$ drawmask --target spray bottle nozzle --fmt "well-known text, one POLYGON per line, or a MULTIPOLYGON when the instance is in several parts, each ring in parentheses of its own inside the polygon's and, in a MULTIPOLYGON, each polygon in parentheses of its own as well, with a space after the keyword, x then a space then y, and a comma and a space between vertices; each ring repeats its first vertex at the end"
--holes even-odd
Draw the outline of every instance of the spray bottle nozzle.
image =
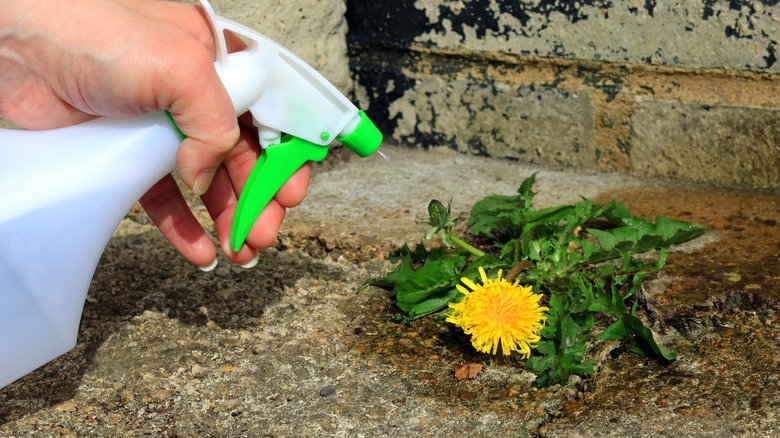
POLYGON ((376 151, 382 141, 382 135, 363 111, 359 111, 344 95, 312 67, 282 46, 249 28, 216 15, 207 0, 200 0, 212 26, 217 47, 215 67, 239 114, 251 112, 263 151, 240 197, 231 232, 231 247, 233 251, 239 251, 256 219, 287 179, 307 161, 318 161, 324 158, 333 137, 363 158, 376 151), (238 54, 228 54, 224 37, 225 29, 249 39, 249 47, 238 54))
MULTIPOLYGON (((291 175, 308 161, 321 161, 327 154, 327 148, 291 135, 284 135, 280 142, 264 149, 250 175, 240 196, 233 222, 230 239, 230 246, 233 251, 238 252, 246 239, 254 223, 265 207, 291 175)), ((343 130, 344 135, 338 135, 337 140, 349 148, 361 157, 367 157, 377 150, 382 141, 382 135, 363 111, 359 111, 354 121, 343 130)), ((327 140, 325 133, 322 134, 323 140, 327 140)))
POLYGON ((381 133, 374 124, 367 116, 364 111, 360 110, 358 114, 359 120, 354 128, 348 133, 344 135, 340 135, 337 140, 361 157, 366 157, 374 153, 381 144, 383 137, 381 133))

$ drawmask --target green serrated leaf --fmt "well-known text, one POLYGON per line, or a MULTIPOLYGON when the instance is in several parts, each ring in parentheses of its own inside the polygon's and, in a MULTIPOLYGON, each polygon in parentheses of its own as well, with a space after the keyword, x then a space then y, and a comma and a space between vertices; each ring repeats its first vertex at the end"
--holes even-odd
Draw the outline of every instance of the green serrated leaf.
POLYGON ((395 286, 400 283, 401 283, 408 277, 414 273, 414 269, 410 260, 408 259, 403 259, 396 267, 393 271, 382 277, 367 280, 365 284, 382 288, 391 291, 391 295, 395 296, 395 286))
POLYGON ((538 172, 534 172, 531 176, 525 179, 521 184, 518 190, 518 195, 522 203, 522 208, 527 210, 532 208, 532 202, 534 197, 536 193, 532 191, 538 172))
POLYGON ((455 287, 463 276, 479 283, 478 269, 481 265, 492 278, 500 268, 506 273, 519 262, 524 263, 515 278, 545 295, 545 305, 550 309, 535 352, 525 363, 537 376, 537 384, 544 386, 559 383, 565 384, 572 375, 587 375, 593 373, 593 361, 587 357, 589 345, 595 340, 619 340, 627 343, 629 350, 673 361, 675 353, 658 344, 649 328, 636 316, 638 299, 628 299, 635 295, 648 275, 664 268, 669 246, 697 237, 707 230, 705 226, 657 216, 654 221, 632 216, 624 204, 613 200, 601 206, 583 198, 574 203, 533 209, 535 173, 522 182, 516 194, 511 196, 490 195, 474 204, 467 224, 471 233, 480 239, 476 248, 451 233, 454 222, 447 207, 437 201, 429 205, 429 237, 437 233, 446 245, 458 245, 427 250, 421 243, 412 248, 406 245, 394 250, 390 260, 399 263, 394 271, 381 278, 366 282, 389 290, 400 310, 397 319, 404 322, 441 310, 462 297, 455 287), (607 320, 615 321, 595 336, 594 329, 597 320, 600 326, 607 320), (659 251, 639 258, 634 255, 655 250, 659 251))
POLYGON ((441 258, 447 251, 447 249, 442 247, 436 247, 431 250, 427 250, 423 243, 417 243, 413 249, 406 244, 401 247, 394 248, 390 255, 389 261, 396 263, 404 259, 408 259, 413 265, 423 264, 426 260, 432 260, 441 258))
POLYGON ((610 340, 624 340, 634 332, 630 328, 626 326, 622 319, 618 319, 618 320, 601 332, 596 339, 609 341, 610 340))
POLYGON ((516 196, 488 196, 477 202, 472 208, 467 224, 470 231, 473 235, 481 235, 492 238, 501 235, 516 233, 519 229, 517 223, 508 218, 519 215, 524 211, 520 205, 522 201, 516 196))
POLYGON ((558 222, 565 217, 576 213, 576 207, 573 205, 564 205, 562 206, 551 207, 533 211, 526 211, 514 218, 514 220, 525 225, 534 225, 540 223, 557 225, 558 222))
POLYGON ((596 337, 600 340, 631 340, 632 350, 637 353, 659 357, 669 361, 676 359, 676 353, 661 346, 655 340, 652 332, 637 316, 626 313, 596 337))
POLYGON ((661 346, 655 340, 652 331, 647 327, 643 323, 639 318, 633 315, 627 314, 622 318, 625 325, 631 329, 636 337, 633 345, 643 352, 643 354, 654 355, 662 358, 671 361, 676 359, 676 353, 661 346))
POLYGON ((473 235, 482 235, 493 238, 507 234, 515 234, 520 231, 524 220, 523 215, 532 211, 532 201, 535 194, 532 190, 536 174, 536 173, 523 181, 518 191, 518 195, 512 196, 493 195, 485 197, 473 205, 467 224, 468 228, 473 235))
POLYGON ((668 218, 660 216, 656 218, 656 233, 662 237, 663 241, 670 245, 684 242, 700 236, 710 228, 703 225, 668 218))
POLYGON ((404 311, 409 320, 417 319, 440 311, 448 307, 449 304, 457 301, 462 294, 455 287, 450 287, 437 290, 427 294, 424 300, 418 303, 412 304, 397 301, 398 308, 404 311))
POLYGON ((395 285, 393 292, 399 305, 407 306, 420 303, 428 299, 430 295, 443 289, 447 289, 454 286, 459 280, 458 274, 466 262, 466 257, 456 253, 450 253, 439 259, 427 261, 422 267, 414 271, 404 270, 403 275, 395 285))

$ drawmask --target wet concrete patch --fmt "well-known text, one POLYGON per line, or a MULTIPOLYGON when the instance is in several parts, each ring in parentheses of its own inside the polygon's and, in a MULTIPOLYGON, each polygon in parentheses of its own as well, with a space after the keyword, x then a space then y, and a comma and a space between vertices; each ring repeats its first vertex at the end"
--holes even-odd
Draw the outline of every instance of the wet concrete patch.
POLYGON ((650 186, 602 194, 603 200, 611 197, 623 201, 633 214, 650 218, 660 215, 704 224, 711 228, 698 244, 694 240, 685 251, 672 251, 666 267, 658 282, 647 287, 650 303, 665 321, 700 311, 777 310, 780 306, 780 198, 778 193, 676 183, 668 185, 650 186))
POLYGON ((663 343, 678 353, 678 360, 667 365, 633 354, 625 354, 605 362, 596 376, 588 381, 588 389, 566 403, 560 417, 541 427, 542 436, 673 436, 684 430, 686 436, 768 436, 777 427, 780 392, 780 363, 777 340, 780 336, 780 323, 777 316, 780 294, 777 284, 780 248, 780 232, 776 229, 780 215, 780 199, 776 193, 660 183, 643 187, 604 193, 603 199, 614 197, 625 202, 634 214, 646 217, 661 215, 694 221, 711 226, 711 230, 699 244, 686 245, 670 254, 666 271, 647 283, 644 296, 646 311, 663 343))
POLYGON ((694 337, 677 339, 666 345, 678 351, 679 359, 672 364, 664 366, 656 361, 629 353, 607 363, 589 383, 589 390, 566 404, 561 417, 542 427, 542 435, 553 437, 628 436, 771 436, 779 421, 777 414, 780 403, 780 363, 777 353, 777 340, 780 335, 780 325, 775 317, 767 319, 745 311, 715 318, 713 326, 698 330, 694 337))

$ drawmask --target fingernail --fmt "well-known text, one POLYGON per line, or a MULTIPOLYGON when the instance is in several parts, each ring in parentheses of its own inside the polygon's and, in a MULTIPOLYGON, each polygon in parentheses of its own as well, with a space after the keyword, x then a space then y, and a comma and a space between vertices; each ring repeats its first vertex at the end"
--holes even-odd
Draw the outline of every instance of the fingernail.
POLYGON ((246 263, 241 265, 242 268, 249 269, 254 267, 258 264, 260 256, 260 254, 256 253, 253 259, 246 263))
POLYGON ((201 173, 196 179, 192 189, 195 195, 200 196, 204 194, 208 189, 213 179, 213 172, 207 171, 201 173))
POLYGON ((198 266, 199 269, 204 272, 209 272, 213 270, 217 266, 218 262, 219 261, 215 258, 212 262, 212 263, 206 266, 198 266))

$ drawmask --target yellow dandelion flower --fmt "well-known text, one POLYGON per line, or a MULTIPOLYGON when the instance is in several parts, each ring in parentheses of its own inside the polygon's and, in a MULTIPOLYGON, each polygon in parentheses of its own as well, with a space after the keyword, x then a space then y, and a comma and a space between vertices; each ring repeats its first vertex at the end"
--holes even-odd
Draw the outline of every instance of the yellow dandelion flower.
POLYGON ((547 316, 542 313, 550 309, 539 304, 542 294, 532 294, 532 287, 521 286, 518 281, 511 283, 501 278, 502 274, 500 269, 496 279, 488 279, 483 268, 479 266, 479 271, 483 284, 476 284, 464 276, 461 280, 471 291, 459 284, 457 288, 464 296, 459 303, 449 304, 452 312, 445 320, 462 328, 465 334, 471 335, 472 346, 479 352, 496 354, 500 342, 503 355, 507 356, 513 351, 518 351, 524 359, 529 357, 534 344, 540 340, 539 333, 547 316))

